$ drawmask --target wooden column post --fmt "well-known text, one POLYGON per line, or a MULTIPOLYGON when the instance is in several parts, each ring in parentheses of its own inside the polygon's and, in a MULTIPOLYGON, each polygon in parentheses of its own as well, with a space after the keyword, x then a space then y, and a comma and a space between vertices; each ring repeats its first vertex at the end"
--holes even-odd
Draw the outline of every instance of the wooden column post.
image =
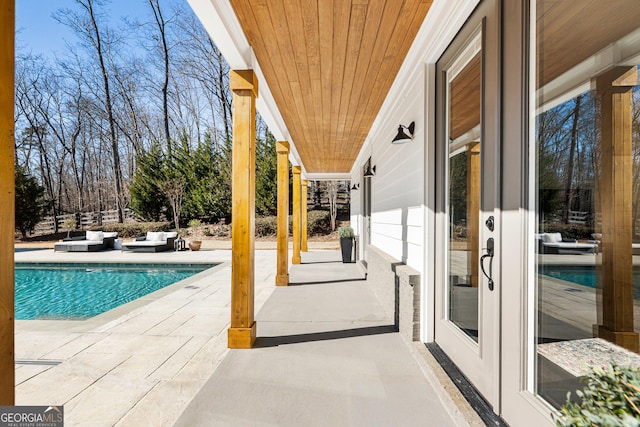
POLYGON ((467 227, 468 259, 468 265, 472 287, 478 287, 479 248, 480 206, 480 142, 473 142, 469 144, 467 154, 467 212, 466 221, 467 227))
POLYGON ((288 225, 289 203, 289 162, 288 158, 289 152, 289 143, 285 141, 276 141, 277 163, 277 189, 278 193, 277 198, 277 263, 276 286, 287 286, 289 281, 288 276, 288 236, 289 232, 288 225))
POLYGON ((301 257, 300 253, 301 249, 301 166, 293 166, 292 170, 293 174, 293 213, 292 211, 293 219, 293 249, 292 264, 301 264, 301 257))
POLYGON ((639 336, 634 330, 634 316, 632 246, 632 168, 632 91, 637 82, 637 72, 635 67, 618 67, 596 78, 596 89, 601 102, 601 167, 600 194, 602 218, 602 287, 598 291, 598 336, 634 352, 639 352, 639 336))
POLYGON ((14 129, 14 71, 15 67, 14 50, 15 24, 15 4, 14 0, 3 1, 0 7, 0 406, 13 406, 15 401, 14 328, 14 240, 15 224, 14 129))
POLYGON ((232 281, 231 304, 231 323, 228 333, 228 348, 251 348, 256 338, 256 324, 254 320, 254 258, 255 242, 254 238, 255 224, 255 119, 256 115, 255 102, 258 92, 258 82, 253 70, 231 70, 230 75, 230 88, 232 92, 233 112, 232 188, 232 281))
POLYGON ((308 180, 302 180, 301 201, 302 202, 301 209, 301 252, 307 252, 308 250, 307 240, 308 234, 308 210, 307 206, 308 200, 308 180))

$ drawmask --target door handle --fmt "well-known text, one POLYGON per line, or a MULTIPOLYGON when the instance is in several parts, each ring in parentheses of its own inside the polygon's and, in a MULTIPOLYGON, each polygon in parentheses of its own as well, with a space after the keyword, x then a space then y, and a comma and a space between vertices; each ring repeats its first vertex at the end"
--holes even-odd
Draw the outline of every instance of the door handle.
POLYGON ((480 257, 480 264, 483 275, 488 279, 488 286, 490 291, 494 291, 494 282, 492 278, 492 264, 494 253, 494 239, 488 237, 486 251, 488 252, 480 257), (488 275, 484 266, 484 260, 489 257, 488 275))

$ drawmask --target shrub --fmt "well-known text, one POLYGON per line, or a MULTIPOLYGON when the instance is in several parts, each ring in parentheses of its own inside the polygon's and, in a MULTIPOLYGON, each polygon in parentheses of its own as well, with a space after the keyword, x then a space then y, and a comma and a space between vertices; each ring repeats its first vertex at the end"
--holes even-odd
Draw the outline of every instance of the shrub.
POLYGON ((170 231, 170 222, 130 222, 126 223, 107 224, 100 226, 92 226, 90 230, 101 230, 107 232, 118 232, 118 237, 125 238, 131 238, 145 235, 149 231, 170 231))
POLYGON ((255 236, 259 237, 272 236, 277 234, 277 216, 268 216, 266 217, 259 217, 255 219, 255 236))
POLYGON ((188 222, 188 227, 199 227, 203 225, 202 221, 198 219, 193 219, 188 222))
POLYGON ((331 233, 330 222, 330 212, 328 211, 313 210, 308 212, 308 222, 307 226, 309 235, 325 235, 331 233))
POLYGON ((575 391, 581 402, 570 401, 571 392, 567 394, 567 401, 561 410, 562 417, 555 420, 557 426, 638 426, 640 422, 640 369, 632 367, 622 367, 614 365, 603 368, 592 367, 584 381, 588 385, 581 391, 575 391))
POLYGON ((354 238, 355 234, 353 228, 349 226, 343 226, 338 228, 338 236, 341 238, 354 238))
POLYGON ((215 226, 214 227, 214 231, 213 229, 212 235, 219 237, 230 237, 230 226, 226 224, 222 223, 219 224, 215 226))

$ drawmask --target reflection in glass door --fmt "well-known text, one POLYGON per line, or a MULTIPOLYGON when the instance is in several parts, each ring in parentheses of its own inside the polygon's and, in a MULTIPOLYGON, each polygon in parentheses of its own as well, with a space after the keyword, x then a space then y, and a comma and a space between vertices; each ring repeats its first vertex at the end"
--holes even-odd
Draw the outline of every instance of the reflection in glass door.
POLYGON ((481 57, 479 36, 447 75, 448 99, 448 189, 447 193, 449 225, 448 250, 448 276, 449 293, 448 318, 475 341, 478 341, 478 298, 480 245, 479 240, 480 227, 479 220, 480 205, 481 155, 480 127, 481 93, 481 57))
POLYGON ((534 386, 530 389, 557 408, 565 403, 567 394, 583 387, 579 380, 591 366, 605 366, 609 363, 639 366, 640 290, 640 213, 640 89, 638 81, 640 10, 635 0, 584 3, 571 0, 532 1, 532 32, 535 36, 535 135, 531 168, 535 199, 533 264, 535 296, 529 307, 536 307, 537 322, 533 342, 535 366, 534 386))

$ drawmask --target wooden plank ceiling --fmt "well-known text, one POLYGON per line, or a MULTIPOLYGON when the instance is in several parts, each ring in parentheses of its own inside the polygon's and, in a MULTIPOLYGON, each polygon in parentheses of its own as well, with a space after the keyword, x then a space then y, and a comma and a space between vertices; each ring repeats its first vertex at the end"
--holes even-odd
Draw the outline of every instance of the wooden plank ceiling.
POLYGON ((307 172, 312 173, 345 173, 350 171, 364 140, 431 5, 431 0, 229 0, 254 52, 307 172))
POLYGON ((538 0, 536 8, 538 52, 538 88, 543 86, 605 47, 637 29, 640 21, 640 2, 636 0, 576 0, 572 1, 538 0))

